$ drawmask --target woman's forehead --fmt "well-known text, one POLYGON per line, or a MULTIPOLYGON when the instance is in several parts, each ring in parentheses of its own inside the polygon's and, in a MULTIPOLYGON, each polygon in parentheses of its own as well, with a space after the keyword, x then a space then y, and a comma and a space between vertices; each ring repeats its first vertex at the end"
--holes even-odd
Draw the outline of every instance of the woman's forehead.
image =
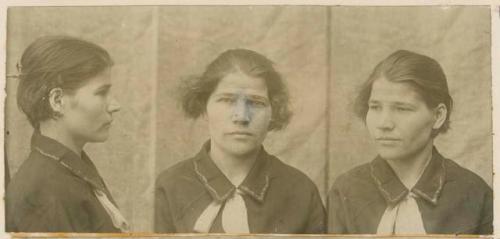
POLYGON ((419 101, 423 101, 422 97, 416 89, 414 85, 409 82, 399 82, 387 80, 386 78, 379 78, 373 82, 371 89, 370 98, 369 100, 372 101, 376 100, 377 101, 412 101, 410 102, 419 101))
POLYGON ((240 72, 231 73, 222 78, 219 82, 213 93, 216 94, 223 93, 244 94, 267 95, 267 91, 268 91, 266 83, 262 78, 255 77, 249 76, 245 74, 240 72))
POLYGON ((111 77, 111 73, 109 69, 106 69, 106 70, 93 77, 89 78, 82 86, 82 88, 99 88, 103 86, 109 85, 110 87, 112 84, 111 77))

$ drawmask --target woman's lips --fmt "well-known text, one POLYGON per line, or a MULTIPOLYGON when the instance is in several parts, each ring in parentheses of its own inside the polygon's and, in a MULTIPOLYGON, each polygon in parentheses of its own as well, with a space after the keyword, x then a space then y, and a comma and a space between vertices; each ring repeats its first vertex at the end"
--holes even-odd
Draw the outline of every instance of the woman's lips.
POLYGON ((391 141, 400 141, 400 140, 399 138, 385 137, 378 137, 380 138, 376 138, 376 140, 391 141))
POLYGON ((399 138, 387 137, 378 137, 380 138, 376 138, 376 141, 383 145, 393 145, 401 141, 399 138))
POLYGON ((235 131, 227 134, 229 136, 235 139, 248 139, 253 137, 255 135, 251 133, 246 131, 235 131))
POLYGON ((102 128, 110 128, 113 121, 110 121, 105 123, 102 125, 102 128))
POLYGON ((228 135, 238 135, 249 136, 253 136, 253 134, 249 132, 245 131, 236 131, 228 133, 228 135))

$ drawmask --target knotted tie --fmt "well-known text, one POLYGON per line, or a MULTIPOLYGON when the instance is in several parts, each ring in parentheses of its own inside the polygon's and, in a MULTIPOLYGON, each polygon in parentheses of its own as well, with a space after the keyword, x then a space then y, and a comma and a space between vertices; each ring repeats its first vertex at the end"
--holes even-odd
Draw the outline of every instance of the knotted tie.
MULTIPOLYGON (((249 233, 248 217, 247 213, 247 209, 244 200, 242 196, 243 192, 238 189, 236 189, 232 196, 225 200, 225 204, 222 210, 222 226, 224 231, 228 233, 249 233)), ((196 222, 194 227, 194 231, 199 232, 209 232, 218 214, 221 209, 224 202, 213 201, 212 203, 207 206, 196 222)))
POLYGON ((397 204, 393 206, 389 206, 385 211, 380 222, 377 230, 377 234, 424 234, 426 233, 425 229, 423 225, 422 217, 415 199, 417 196, 411 191, 408 195, 397 204))
POLYGON ((242 196, 242 192, 238 189, 237 189, 233 196, 227 200, 223 211, 222 218, 222 225, 225 232, 232 233, 249 233, 249 227, 248 222, 247 209, 244 200, 242 196))

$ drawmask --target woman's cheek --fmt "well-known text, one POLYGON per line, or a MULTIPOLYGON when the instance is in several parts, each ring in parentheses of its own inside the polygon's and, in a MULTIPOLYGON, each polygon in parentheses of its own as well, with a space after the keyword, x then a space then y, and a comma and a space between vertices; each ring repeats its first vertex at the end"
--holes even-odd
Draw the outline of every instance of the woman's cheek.
POLYGON ((92 99, 92 100, 87 101, 85 105, 83 106, 85 107, 84 110, 91 120, 97 120, 101 117, 105 115, 105 108, 106 110, 105 104, 104 104, 100 102, 96 99, 92 99))

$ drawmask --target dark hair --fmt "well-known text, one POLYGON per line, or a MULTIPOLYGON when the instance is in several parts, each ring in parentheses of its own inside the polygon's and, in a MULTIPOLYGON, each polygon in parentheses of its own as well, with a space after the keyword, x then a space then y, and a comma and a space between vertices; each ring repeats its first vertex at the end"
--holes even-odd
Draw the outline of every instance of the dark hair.
POLYGON ((446 106, 447 110, 446 119, 444 123, 433 135, 446 132, 449 128, 450 122, 449 120, 453 105, 453 101, 449 93, 446 77, 443 70, 438 62, 430 57, 405 50, 398 50, 390 55, 379 63, 375 68, 363 86, 356 100, 355 109, 358 116, 364 121, 368 111, 368 103, 374 81, 384 77, 387 81, 398 82, 406 82, 411 84, 422 98, 429 108, 433 108, 442 103, 446 106))
POLYGON ((192 78, 184 82, 185 84, 181 86, 181 93, 180 97, 182 109, 188 117, 196 119, 205 112, 208 100, 222 78, 231 73, 240 71, 249 76, 264 79, 266 83, 272 111, 272 117, 269 130, 278 130, 284 128, 289 122, 291 116, 291 112, 289 108, 289 95, 286 86, 282 77, 273 67, 273 62, 257 52, 245 49, 232 49, 226 51, 221 54, 207 66, 201 77, 192 78))
POLYGON ((37 39, 27 47, 22 56, 19 67, 20 73, 20 80, 17 93, 17 102, 19 107, 27 116, 30 123, 35 129, 39 128, 39 122, 50 118, 55 115, 48 101, 48 95, 51 90, 58 87, 70 93, 82 86, 90 78, 94 77, 113 65, 113 61, 107 51, 101 47, 93 43, 81 39, 65 36, 45 36, 37 39))

